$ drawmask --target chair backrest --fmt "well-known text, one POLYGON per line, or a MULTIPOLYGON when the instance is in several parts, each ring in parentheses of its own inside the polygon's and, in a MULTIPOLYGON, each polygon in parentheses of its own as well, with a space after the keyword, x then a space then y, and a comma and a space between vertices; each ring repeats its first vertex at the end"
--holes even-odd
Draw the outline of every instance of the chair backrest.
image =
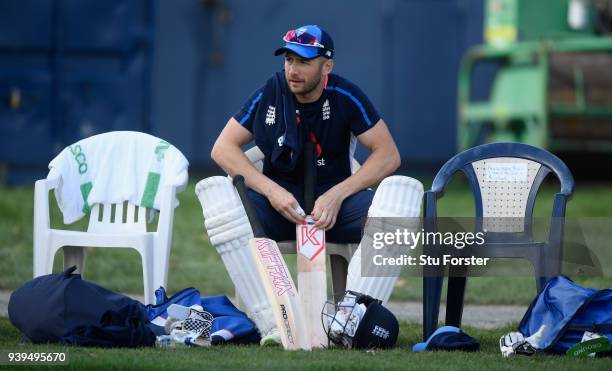
POLYGON ((89 223, 87 231, 91 233, 123 233, 146 232, 147 226, 147 208, 138 206, 126 201, 126 202, 114 204, 96 204, 92 207, 89 219, 89 223))
POLYGON ((445 163, 434 179, 432 189, 425 194, 425 217, 436 216, 436 199, 442 197, 444 189, 454 174, 460 171, 464 173, 472 189, 475 203, 476 218, 518 218, 531 219, 538 190, 548 174, 553 173, 560 182, 561 190, 555 196, 552 217, 563 217, 565 213, 565 205, 574 188, 574 182, 571 172, 561 160, 547 151, 521 143, 493 143, 475 147, 458 154, 445 163))

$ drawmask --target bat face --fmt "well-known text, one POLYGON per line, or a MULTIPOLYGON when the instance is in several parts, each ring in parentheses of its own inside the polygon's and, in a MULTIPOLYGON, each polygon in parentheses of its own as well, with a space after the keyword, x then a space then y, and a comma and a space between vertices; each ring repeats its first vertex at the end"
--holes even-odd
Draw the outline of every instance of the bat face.
POLYGON ((258 254, 266 269, 268 279, 272 284, 273 291, 276 297, 282 297, 285 295, 292 297, 296 297, 298 293, 283 259, 276 244, 273 240, 262 238, 257 238, 254 242, 258 254))
POLYGON ((321 308, 325 305, 327 298, 326 258, 325 245, 325 231, 317 229, 311 216, 307 216, 306 221, 301 224, 296 226, 298 282, 302 310, 303 308, 304 319, 307 324, 309 339, 312 347, 323 347, 327 345, 327 337, 321 324, 320 319, 321 308))
POLYGON ((310 350, 310 342, 306 336, 307 332, 300 307, 300 301, 297 289, 276 243, 272 240, 264 238, 254 238, 249 241, 249 248, 256 262, 257 269, 262 279, 268 300, 270 301, 281 336, 283 347, 288 350, 295 350, 299 349, 310 350))

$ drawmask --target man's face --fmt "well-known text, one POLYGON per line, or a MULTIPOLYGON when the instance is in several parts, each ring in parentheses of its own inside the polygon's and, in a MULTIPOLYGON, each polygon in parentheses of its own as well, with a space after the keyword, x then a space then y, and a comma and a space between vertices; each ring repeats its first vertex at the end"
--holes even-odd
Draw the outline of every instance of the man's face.
POLYGON ((322 73, 325 60, 322 56, 314 59, 305 59, 296 54, 288 51, 285 56, 285 61, 284 65, 285 69, 285 76, 289 87, 292 92, 297 95, 306 95, 312 92, 319 84, 322 80, 322 73))

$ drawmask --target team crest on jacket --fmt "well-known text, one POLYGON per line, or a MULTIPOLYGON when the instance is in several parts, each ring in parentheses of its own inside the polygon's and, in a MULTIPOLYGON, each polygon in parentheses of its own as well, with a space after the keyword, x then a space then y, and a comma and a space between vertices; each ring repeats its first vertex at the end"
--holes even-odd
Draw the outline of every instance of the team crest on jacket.
POLYGON ((266 115, 265 124, 270 126, 274 124, 276 115, 275 114, 275 107, 273 106, 268 106, 268 109, 266 115))
POLYGON ((323 105, 322 110, 323 121, 324 120, 328 120, 330 117, 330 108, 329 101, 327 98, 323 105))

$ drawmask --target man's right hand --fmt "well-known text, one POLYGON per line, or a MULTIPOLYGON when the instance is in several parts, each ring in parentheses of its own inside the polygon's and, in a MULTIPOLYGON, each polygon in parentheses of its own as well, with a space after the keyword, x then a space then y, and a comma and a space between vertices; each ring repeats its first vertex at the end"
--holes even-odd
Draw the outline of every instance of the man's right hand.
POLYGON ((278 186, 266 196, 267 197, 273 208, 288 220, 295 224, 301 224, 305 220, 305 216, 302 211, 302 215, 298 211, 302 210, 297 200, 295 199, 293 195, 282 187, 278 186))

